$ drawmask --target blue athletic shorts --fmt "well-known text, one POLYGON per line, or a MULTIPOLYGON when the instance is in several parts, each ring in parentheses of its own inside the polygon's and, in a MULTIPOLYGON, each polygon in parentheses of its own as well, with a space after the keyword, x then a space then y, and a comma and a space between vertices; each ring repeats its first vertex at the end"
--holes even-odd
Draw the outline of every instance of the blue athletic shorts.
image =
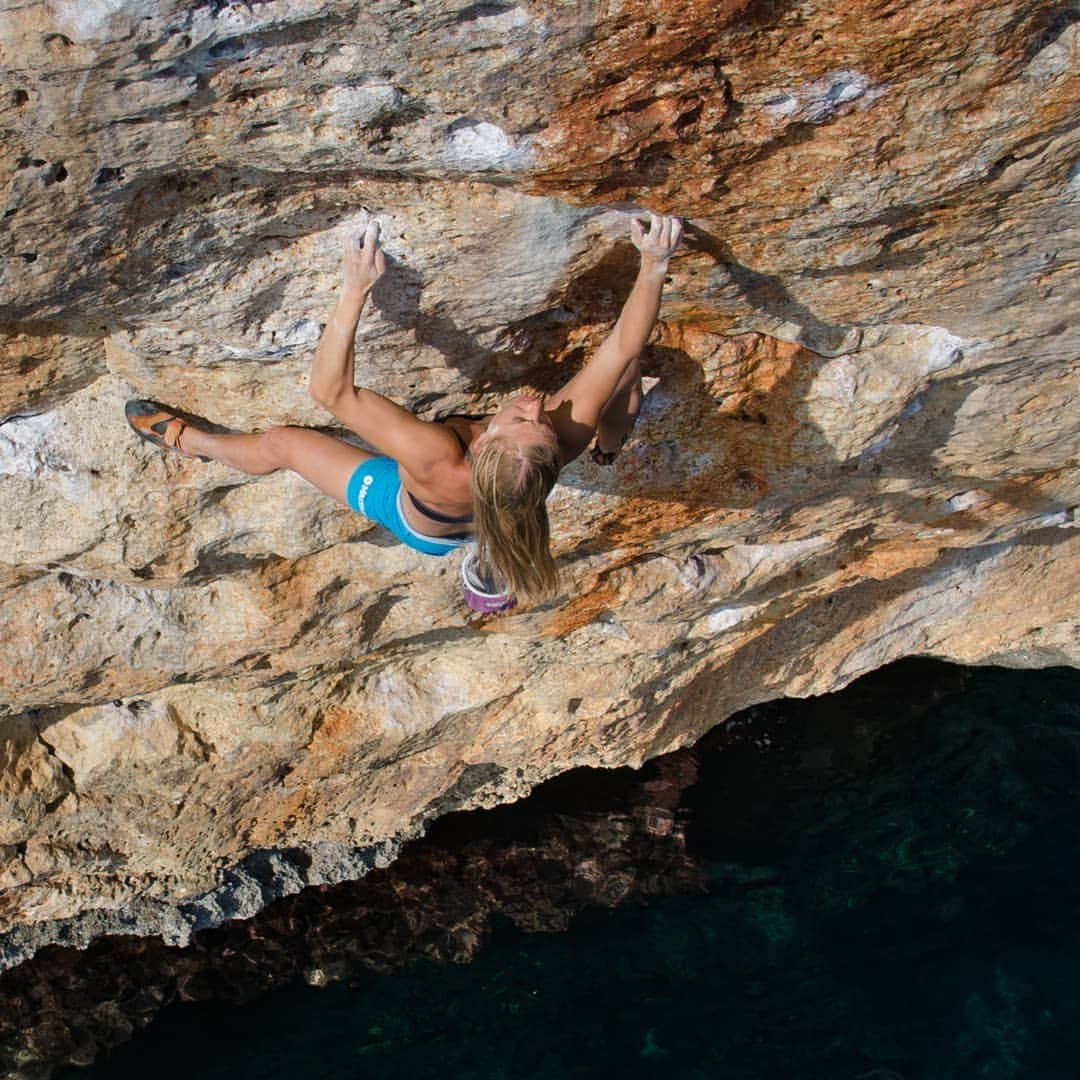
POLYGON ((350 507, 387 528, 406 545, 425 554, 443 556, 471 543, 472 539, 456 539, 427 537, 414 531, 405 520, 401 508, 401 500, 404 494, 400 479, 398 463, 391 458, 380 456, 369 459, 360 465, 350 478, 347 488, 347 500, 350 507))

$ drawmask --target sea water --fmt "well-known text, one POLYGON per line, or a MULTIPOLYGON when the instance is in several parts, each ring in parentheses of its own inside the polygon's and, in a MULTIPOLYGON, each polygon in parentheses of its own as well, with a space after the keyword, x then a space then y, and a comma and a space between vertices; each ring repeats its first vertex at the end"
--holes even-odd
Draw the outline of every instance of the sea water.
POLYGON ((679 813, 707 888, 701 895, 659 898, 643 905, 584 911, 562 934, 526 934, 506 926, 467 966, 415 964, 397 975, 361 976, 351 985, 291 986, 237 1007, 215 1002, 171 1007, 142 1033, 88 1070, 69 1070, 64 1078, 241 1080, 428 1077, 488 1080, 630 1077, 741 1080, 824 1077, 857 1080, 1073 1080, 1080 1067, 1080 671, 974 670, 941 687, 940 665, 916 664, 897 669, 869 696, 858 688, 809 703, 777 703, 745 713, 702 742, 700 780, 685 793, 679 813))

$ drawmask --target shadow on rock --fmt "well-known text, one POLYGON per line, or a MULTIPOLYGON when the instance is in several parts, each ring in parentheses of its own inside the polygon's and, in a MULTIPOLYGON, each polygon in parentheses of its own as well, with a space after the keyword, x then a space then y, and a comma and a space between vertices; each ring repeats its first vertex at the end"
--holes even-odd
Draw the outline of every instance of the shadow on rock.
POLYGON ((684 241, 689 250, 702 252, 712 257, 727 274, 744 302, 752 308, 780 321, 797 325, 800 329, 799 343, 821 356, 833 356, 857 350, 862 334, 857 328, 830 323, 821 319, 794 298, 777 277, 756 271, 739 262, 724 241, 696 225, 687 224, 684 241))
MULTIPOLYGON (((387 253, 387 271, 372 291, 371 300, 383 318, 395 326, 412 332, 418 344, 432 348, 442 355, 448 364, 473 378, 483 369, 491 350, 479 343, 474 335, 462 329, 449 317, 422 311, 420 302, 424 287, 421 275, 387 253)), ((436 397, 418 402, 422 407, 436 397)))

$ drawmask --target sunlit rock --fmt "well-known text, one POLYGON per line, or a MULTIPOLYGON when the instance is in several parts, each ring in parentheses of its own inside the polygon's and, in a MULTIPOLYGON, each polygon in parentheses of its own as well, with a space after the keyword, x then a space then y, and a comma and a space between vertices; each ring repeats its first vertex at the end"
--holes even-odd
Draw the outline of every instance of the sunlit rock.
POLYGON ((1029 666, 1076 662, 1077 350, 1077 28, 1070 10, 1045 2, 769 7, 727 0, 673 6, 311 2, 33 1, 0 4, 2 276, 0 282, 0 925, 7 963, 60 934, 75 942, 121 929, 183 940, 195 926, 254 909, 277 892, 360 874, 447 809, 516 799, 543 778, 578 764, 629 765, 687 743, 737 709, 780 695, 818 695, 904 654, 1029 666), (452 562, 417 555, 288 474, 256 479, 154 450, 134 439, 122 420, 126 398, 154 397, 235 429, 332 422, 305 391, 311 355, 335 296, 341 245, 368 212, 382 223, 390 266, 358 331, 359 379, 428 416, 484 411, 525 385, 546 391, 577 369, 614 319, 634 273, 628 214, 644 207, 683 215, 688 227, 646 363, 648 393, 639 426, 614 467, 575 462, 550 500, 565 590, 555 603, 490 619, 469 616, 452 562), (304 851, 305 869, 245 878, 229 875, 255 852, 304 851))

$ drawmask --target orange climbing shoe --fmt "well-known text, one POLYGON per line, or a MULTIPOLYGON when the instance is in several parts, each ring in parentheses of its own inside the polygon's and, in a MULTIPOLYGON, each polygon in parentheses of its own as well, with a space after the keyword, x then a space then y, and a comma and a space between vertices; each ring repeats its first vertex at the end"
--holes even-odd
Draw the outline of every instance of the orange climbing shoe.
POLYGON ((172 449, 187 457, 196 457, 203 462, 210 462, 210 458, 199 455, 189 454, 180 446, 180 438, 189 424, 184 418, 157 403, 147 400, 131 400, 125 404, 125 415, 130 427, 142 439, 162 449, 172 449))

